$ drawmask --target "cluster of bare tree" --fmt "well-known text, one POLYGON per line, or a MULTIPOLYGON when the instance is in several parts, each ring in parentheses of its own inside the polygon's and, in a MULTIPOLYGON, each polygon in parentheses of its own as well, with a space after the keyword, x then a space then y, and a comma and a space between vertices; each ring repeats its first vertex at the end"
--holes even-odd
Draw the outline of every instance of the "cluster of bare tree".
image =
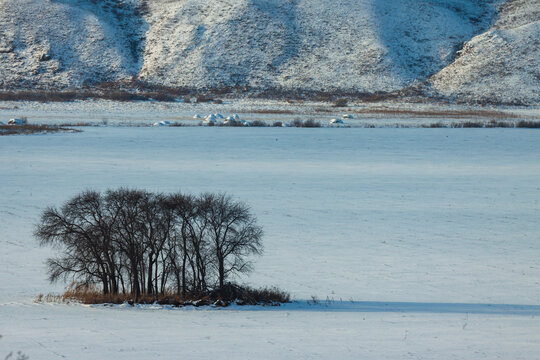
POLYGON ((140 190, 118 189, 105 192, 86 191, 68 201, 60 208, 49 208, 44 211, 34 233, 42 245, 49 245, 59 250, 59 255, 48 260, 49 277, 51 281, 71 278, 80 284, 101 286, 104 294, 132 293, 137 301, 141 294, 150 295, 174 291, 181 295, 196 294, 223 287, 228 278, 236 274, 248 272, 251 268, 250 255, 262 254, 262 230, 247 205, 223 194, 207 193, 195 196, 178 193, 174 194, 158 194, 140 190))

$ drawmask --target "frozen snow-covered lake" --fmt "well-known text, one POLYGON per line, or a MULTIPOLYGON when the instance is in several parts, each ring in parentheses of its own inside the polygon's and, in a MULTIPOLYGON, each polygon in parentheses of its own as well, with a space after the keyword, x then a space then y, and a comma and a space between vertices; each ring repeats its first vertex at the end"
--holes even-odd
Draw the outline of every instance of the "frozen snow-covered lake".
POLYGON ((182 354, 204 357, 235 353, 237 358, 449 358, 535 358, 540 351, 540 135, 536 130, 504 129, 382 129, 182 128, 89 127, 83 133, 0 137, 0 248, 0 356, 12 350, 23 350, 33 359, 66 358, 172 358, 182 354), (101 309, 78 306, 32 304, 38 293, 60 292, 63 286, 47 284, 43 263, 51 250, 37 247, 31 233, 42 209, 49 205, 58 205, 81 190, 126 186, 162 191, 224 191, 249 203, 265 230, 265 254, 255 264, 255 273, 241 280, 254 285, 277 285, 291 292, 295 299, 335 300, 327 305, 311 306, 303 302, 268 311, 254 309, 204 310, 101 309), (529 305, 524 313, 509 311, 507 305, 529 305))

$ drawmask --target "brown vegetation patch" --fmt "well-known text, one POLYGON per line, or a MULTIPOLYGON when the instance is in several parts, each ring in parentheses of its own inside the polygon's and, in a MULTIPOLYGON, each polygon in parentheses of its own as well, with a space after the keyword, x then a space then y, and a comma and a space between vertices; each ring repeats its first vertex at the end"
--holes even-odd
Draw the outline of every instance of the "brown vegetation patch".
POLYGON ((152 295, 146 294, 140 295, 138 301, 135 301, 135 295, 128 293, 106 294, 97 286, 79 286, 74 283, 61 295, 45 295, 41 294, 36 298, 35 302, 39 303, 43 302, 52 303, 56 302, 65 303, 75 302, 89 305, 98 304, 120 304, 127 303, 131 305, 140 304, 148 304, 171 305, 175 307, 192 306, 210 306, 225 307, 233 304, 240 305, 265 305, 278 306, 283 303, 290 303, 290 294, 275 287, 257 289, 249 287, 244 287, 233 284, 226 284, 223 288, 199 293, 189 293, 185 295, 171 291, 152 295))
POLYGON ((335 100, 332 105, 332 106, 337 108, 340 107, 347 107, 348 105, 348 100, 344 98, 336 100, 335 100))
MULTIPOLYGON (((244 97, 258 99, 282 100, 291 104, 298 103, 308 100, 328 103, 330 108, 346 107, 351 101, 366 104, 384 102, 401 102, 431 104, 446 104, 450 103, 478 105, 505 105, 522 106, 527 104, 517 101, 502 103, 498 100, 490 99, 478 101, 468 100, 453 100, 438 94, 426 93, 422 85, 413 86, 396 91, 386 92, 380 91, 370 93, 344 89, 327 90, 325 91, 302 89, 266 88, 255 88, 239 86, 199 89, 183 87, 174 87, 154 84, 134 79, 126 81, 112 81, 97 83, 86 82, 81 88, 71 89, 58 89, 54 90, 43 88, 7 89, 0 91, 0 101, 24 101, 61 102, 90 99, 103 99, 119 101, 139 101, 154 100, 166 102, 178 101, 182 99, 187 103, 191 102, 193 97, 198 103, 209 102, 222 103, 221 98, 233 98, 244 97)), ((260 110, 260 113, 286 114, 288 110, 260 110)), ((395 111, 402 114, 408 111, 398 110, 374 110, 374 113, 391 113, 395 111)), ((413 110, 411 115, 424 116, 429 116, 429 112, 421 112, 417 115, 413 110)))
POLYGON ((351 111, 351 112, 359 114, 373 114, 388 115, 401 116, 424 117, 434 117, 457 118, 484 118, 507 119, 515 119, 523 117, 518 114, 492 110, 469 110, 465 111, 449 110, 425 110, 427 111, 417 110, 391 109, 356 109, 351 111))
POLYGON ((447 124, 440 122, 422 125, 423 128, 540 128, 540 121, 518 121, 520 122, 491 120, 492 121, 475 121, 455 122, 447 124))
POLYGON ((41 133, 71 132, 81 132, 81 130, 77 130, 70 128, 62 126, 52 125, 45 125, 25 124, 20 125, 0 125, 0 136, 7 135, 25 135, 41 133))
MULTIPOLYGON (((295 111, 290 110, 278 109, 251 109, 250 108, 249 113, 258 114, 277 114, 290 115, 295 114, 295 111)), ((234 112, 243 112, 241 111, 231 111, 234 112)))

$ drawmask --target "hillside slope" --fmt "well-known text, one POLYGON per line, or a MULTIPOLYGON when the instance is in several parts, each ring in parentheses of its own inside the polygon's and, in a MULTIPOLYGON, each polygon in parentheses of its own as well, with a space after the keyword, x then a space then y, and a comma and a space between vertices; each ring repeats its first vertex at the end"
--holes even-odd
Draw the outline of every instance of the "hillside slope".
POLYGON ((540 0, 513 0, 498 9, 494 0, 386 0, 227 0, 211 2, 196 0, 0 0, 0 89, 40 88, 55 89, 78 88, 103 82, 138 79, 149 84, 183 87, 200 90, 224 88, 362 92, 393 91, 424 83, 433 91, 457 100, 540 103, 538 49, 540 0))
POLYGON ((149 29, 141 75, 144 79, 172 85, 195 87, 241 86, 317 90, 390 91, 404 87, 418 79, 424 79, 452 61, 456 51, 464 41, 469 39, 487 25, 489 7, 486 2, 454 1, 451 8, 446 1, 393 0, 389 1, 357 0, 232 0, 208 3, 197 0, 173 1, 157 0, 150 3, 149 29))
POLYGON ((540 0, 513 0, 502 6, 497 20, 489 30, 475 37, 471 41, 467 42, 456 60, 431 79, 433 86, 445 95, 459 99, 475 100, 481 102, 498 102, 522 104, 538 104, 540 100, 540 0))
POLYGON ((112 81, 129 78, 138 74, 140 67, 140 34, 146 31, 143 19, 134 15, 135 5, 127 1, 106 1, 100 2, 80 0, 0 0, 0 86, 7 88, 56 88, 77 87, 103 81, 112 81))

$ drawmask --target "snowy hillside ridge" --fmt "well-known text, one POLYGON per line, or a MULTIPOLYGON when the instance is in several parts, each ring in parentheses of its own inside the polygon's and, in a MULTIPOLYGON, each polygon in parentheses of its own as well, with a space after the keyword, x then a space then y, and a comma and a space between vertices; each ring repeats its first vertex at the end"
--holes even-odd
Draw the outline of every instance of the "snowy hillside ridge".
POLYGON ((177 2, 164 6, 165 1, 154 1, 150 3, 149 29, 141 77, 151 82, 157 81, 164 84, 197 87, 235 86, 299 88, 313 90, 354 90, 364 92, 397 90, 441 69, 453 59, 453 55, 463 42, 487 25, 482 20, 490 8, 485 0, 471 6, 470 1, 455 1, 451 8, 445 1, 301 0, 248 1, 242 0, 231 0, 209 5, 194 0, 177 2))
POLYGON ((538 64, 539 0, 511 0, 501 5, 501 0, 419 0, 229 0, 210 2, 197 0, 0 0, 0 89, 7 90, 37 88, 51 90, 91 88, 103 82, 111 83, 136 81, 145 85, 189 89, 193 91, 213 90, 259 92, 288 92, 364 94, 398 92, 404 89, 429 89, 429 94, 467 101, 540 104, 538 64))
POLYGON ((139 55, 143 48, 142 36, 146 31, 146 26, 140 11, 145 8, 135 0, 0 0, 0 84, 5 88, 13 87, 24 88, 76 88, 97 82, 126 79, 137 75, 141 66, 139 55))
POLYGON ((505 3, 501 8, 497 20, 489 30, 475 37, 465 44, 454 63, 445 68, 431 79, 432 84, 444 95, 455 97, 460 97, 481 102, 500 102, 520 104, 538 104, 540 96, 540 0, 515 0, 505 3))

